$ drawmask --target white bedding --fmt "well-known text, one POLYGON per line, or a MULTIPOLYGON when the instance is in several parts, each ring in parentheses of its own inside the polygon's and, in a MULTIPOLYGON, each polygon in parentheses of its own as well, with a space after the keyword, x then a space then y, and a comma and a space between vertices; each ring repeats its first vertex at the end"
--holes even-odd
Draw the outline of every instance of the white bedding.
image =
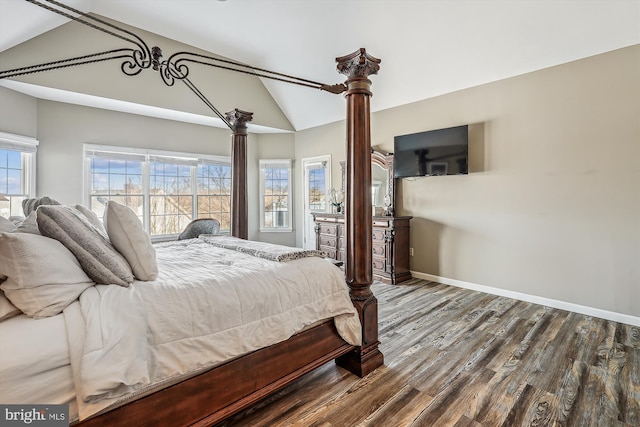
POLYGON ((233 251, 214 247, 199 238, 158 245, 156 249, 160 274, 157 280, 150 282, 136 281, 129 287, 98 285, 86 290, 77 301, 64 310, 64 319, 66 323, 80 420, 113 405, 118 405, 134 392, 138 395, 160 383, 202 370, 255 350, 284 340, 317 321, 334 317, 339 334, 349 343, 359 345, 361 340, 358 316, 350 300, 344 278, 339 269, 317 256, 286 262, 275 262, 233 251))
POLYGON ((20 315, 0 322, 0 404, 21 404, 28 402, 47 404, 69 404, 69 413, 72 418, 76 413, 75 393, 71 370, 67 340, 63 315, 34 320, 24 315, 20 315))

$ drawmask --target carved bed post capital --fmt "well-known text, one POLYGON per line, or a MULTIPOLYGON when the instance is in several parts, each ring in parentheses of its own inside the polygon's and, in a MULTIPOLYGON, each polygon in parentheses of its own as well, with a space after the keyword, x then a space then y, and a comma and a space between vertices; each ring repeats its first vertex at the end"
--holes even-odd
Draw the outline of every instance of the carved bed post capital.
POLYGON ((232 125, 234 134, 242 134, 247 135, 247 123, 253 120, 253 113, 245 111, 236 108, 229 112, 225 113, 226 118, 230 123, 232 125))
POLYGON ((377 300, 370 289, 373 277, 372 270, 371 161, 370 114, 371 81, 367 77, 378 72, 381 61, 367 54, 364 48, 346 56, 336 58, 338 72, 347 75, 345 98, 347 105, 346 126, 347 132, 345 228, 346 236, 346 280, 350 290, 350 296, 358 312, 362 326, 362 346, 336 360, 339 365, 360 376, 366 375, 383 364, 383 356, 378 347, 378 307, 377 300))
POLYGON ((381 60, 368 54, 364 48, 360 48, 359 50, 351 54, 341 57, 336 58, 338 72, 345 74, 349 79, 362 78, 366 79, 370 75, 377 74, 380 68, 380 64, 381 60))
POLYGON ((247 123, 251 121, 253 117, 253 113, 240 110, 237 108, 225 114, 226 118, 232 126, 232 146, 231 155, 232 161, 231 206, 231 235, 239 238, 248 239, 248 213, 247 190, 247 123))

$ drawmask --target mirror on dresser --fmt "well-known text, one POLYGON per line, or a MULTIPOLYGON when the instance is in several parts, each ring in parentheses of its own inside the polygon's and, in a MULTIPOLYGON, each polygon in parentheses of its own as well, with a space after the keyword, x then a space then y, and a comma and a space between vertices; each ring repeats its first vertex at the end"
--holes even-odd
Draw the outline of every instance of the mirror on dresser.
MULTIPOLYGON (((395 216, 395 183, 393 167, 393 154, 386 154, 372 150, 371 158, 372 176, 372 267, 373 279, 387 283, 394 284, 402 282, 411 278, 409 267, 409 252, 410 216, 395 216)), ((345 250, 346 246, 344 213, 314 213, 316 240, 316 248, 327 252, 329 257, 346 264, 345 250)), ((342 170, 342 190, 345 191, 345 162, 340 162, 342 170)))
POLYGON ((395 183, 393 171, 393 154, 384 154, 372 149, 371 160, 371 164, 372 170, 371 174, 372 184, 372 207, 374 212, 374 216, 393 216, 395 201, 395 183))
MULTIPOLYGON (((395 203, 395 183, 393 167, 393 154, 390 153, 386 154, 372 149, 371 154, 371 170, 372 192, 372 212, 373 216, 393 216, 395 203)), ((345 161, 340 161, 341 171, 341 189, 344 195, 345 189, 345 161)))

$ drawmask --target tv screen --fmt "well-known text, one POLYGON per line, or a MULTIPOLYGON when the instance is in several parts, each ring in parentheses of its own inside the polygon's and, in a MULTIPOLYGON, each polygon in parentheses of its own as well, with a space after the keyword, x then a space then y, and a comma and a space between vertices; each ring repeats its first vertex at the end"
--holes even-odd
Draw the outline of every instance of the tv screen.
POLYGON ((468 125, 453 127, 394 137, 394 177, 399 178, 425 176, 468 174, 468 125))

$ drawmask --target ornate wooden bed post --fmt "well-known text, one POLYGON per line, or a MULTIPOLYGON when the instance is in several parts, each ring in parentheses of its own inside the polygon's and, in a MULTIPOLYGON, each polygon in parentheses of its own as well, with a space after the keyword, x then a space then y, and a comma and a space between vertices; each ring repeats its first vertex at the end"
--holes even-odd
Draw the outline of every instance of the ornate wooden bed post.
POLYGON ((231 155, 232 165, 231 206, 231 235, 239 238, 248 239, 248 214, 247 191, 247 123, 252 120, 253 113, 240 110, 236 108, 232 111, 226 113, 226 117, 232 126, 232 151, 231 155))
POLYGON ((347 90, 345 94, 347 105, 346 125, 347 131, 346 176, 346 213, 345 218, 346 240, 346 278, 352 300, 359 314, 362 325, 363 342, 361 347, 337 359, 339 365, 360 376, 364 376, 383 364, 383 356, 378 347, 378 307, 377 300, 371 291, 372 277, 372 234, 371 177, 370 107, 371 83, 367 76, 378 73, 380 60, 369 55, 362 48, 352 54, 336 59, 338 71, 347 76, 347 90))

